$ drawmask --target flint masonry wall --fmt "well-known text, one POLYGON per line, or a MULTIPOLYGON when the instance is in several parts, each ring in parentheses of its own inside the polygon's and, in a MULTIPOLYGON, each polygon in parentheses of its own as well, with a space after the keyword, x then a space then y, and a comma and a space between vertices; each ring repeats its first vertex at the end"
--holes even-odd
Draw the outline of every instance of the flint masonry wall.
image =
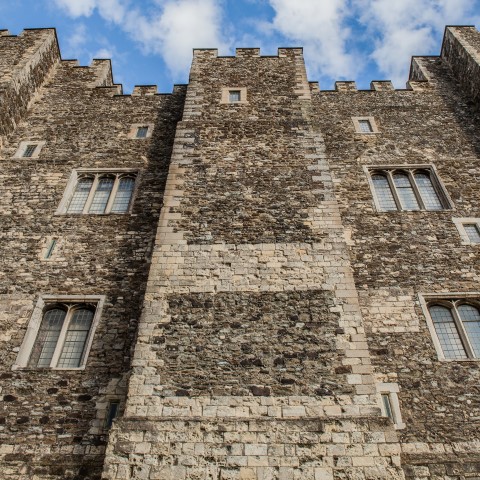
POLYGON ((26 113, 29 105, 34 99, 39 87, 43 84, 55 65, 60 61, 60 55, 54 29, 42 29, 38 30, 25 30, 18 36, 11 36, 7 30, 0 30, 0 49, 2 53, 0 61, 0 141, 4 140, 5 136, 13 130, 26 113))
MULTIPOLYGON (((121 412, 125 406, 126 383, 142 300, 144 295, 152 247, 163 195, 176 122, 181 115, 184 97, 184 87, 176 87, 172 95, 154 95, 151 88, 136 87, 133 96, 122 96, 120 87, 112 84, 110 61, 93 61, 91 67, 80 67, 73 61, 57 62, 43 85, 35 90, 35 100, 19 123, 16 117, 12 121, 16 128, 8 135, 1 150, 0 199, 1 230, 0 315, 2 324, 0 354, 0 444, 2 479, 91 479, 100 477, 108 431, 103 428, 108 400, 119 400, 121 412), (44 294, 79 295, 106 295, 106 300, 87 363, 84 371, 37 369, 12 370, 36 301, 44 294), (127 215, 55 215, 73 168, 117 168, 127 167, 138 171, 137 184, 132 212, 127 215), (25 140, 46 142, 38 158, 14 158, 19 143, 25 140), (132 125, 136 123, 154 124, 153 137, 138 140, 127 138, 132 125), (47 238, 59 239, 51 261, 42 260, 47 238)), ((11 44, 21 44, 28 39, 34 46, 45 37, 47 31, 30 31, 17 38, 0 38, 0 59, 9 56, 11 44), (9 49, 1 50, 7 41, 9 49)), ((31 52, 25 48, 15 61, 18 65, 29 63, 31 52)))
POLYGON ((463 244, 451 217, 479 217, 476 178, 478 167, 478 32, 469 27, 448 27, 440 57, 414 58, 408 89, 394 91, 390 82, 372 82, 372 91, 357 91, 354 82, 337 82, 337 92, 320 91, 317 84, 307 82, 301 49, 280 49, 277 57, 260 57, 259 49, 238 49, 235 57, 218 57, 216 50, 195 50, 189 87, 175 87, 172 95, 158 95, 154 86, 135 87, 132 96, 121 95, 121 86, 113 84, 109 61, 95 61, 88 68, 60 59, 53 30, 31 30, 14 37, 0 31, 2 170, 0 177, 1 242, 0 309, 3 328, 0 337, 0 459, 3 477, 14 480, 107 479, 232 479, 254 480, 424 479, 461 480, 478 478, 480 467, 478 364, 474 361, 439 362, 419 300, 419 293, 479 292, 478 246, 463 244), (106 295, 105 304, 85 370, 12 369, 39 295, 106 295), (363 166, 433 164, 453 203, 452 211, 377 213, 363 166), (127 215, 56 215, 73 168, 135 169, 138 173, 132 213, 127 215), (395 431, 392 422, 379 414, 378 383, 396 384, 405 428, 395 431), (380 133, 366 136, 355 133, 352 116, 374 116, 380 133), (15 158, 20 141, 46 141, 38 158, 15 158), (120 400, 120 415, 109 435, 104 426, 107 401, 120 400), (140 140, 127 138, 133 124, 154 124, 153 137, 140 140), (221 103, 223 89, 242 89, 247 99, 237 104, 221 103), (44 261, 43 253, 49 238, 59 239, 52 260, 44 261))
POLYGON ((453 27, 446 27, 442 48, 441 56, 452 72, 456 80, 461 84, 466 95, 478 110, 480 99, 480 84, 479 80, 480 72, 480 33, 473 27, 453 27))
POLYGON ((406 428, 399 431, 402 450, 402 462, 407 478, 478 478, 480 467, 479 409, 478 390, 480 375, 477 361, 439 362, 417 294, 448 292, 478 292, 480 276, 478 245, 464 245, 451 217, 479 217, 478 192, 479 119, 474 102, 478 81, 473 68, 463 70, 460 64, 473 63, 472 57, 463 62, 474 48, 478 57, 478 33, 468 29, 447 29, 444 46, 450 42, 463 52, 451 50, 445 58, 415 58, 410 89, 402 91, 387 90, 355 91, 318 92, 312 96, 318 124, 324 135, 328 159, 342 218, 348 236, 355 283, 365 324, 369 349, 379 382, 398 382, 400 388, 399 399, 406 428), (454 204, 453 209, 435 212, 380 212, 376 210, 364 166, 433 164, 454 204), (356 134, 351 117, 373 116, 380 132, 374 135, 356 134), (465 43, 473 34, 477 42, 465 43))
POLYGON ((399 447, 392 424, 380 415, 363 326, 338 209, 320 132, 312 127, 311 98, 300 49, 280 49, 278 57, 260 57, 258 49, 238 49, 236 57, 218 57, 216 50, 195 51, 182 122, 178 127, 134 357, 125 414, 111 432, 104 478, 197 479, 271 479, 404 478, 399 465, 399 447), (246 100, 236 104, 221 104, 222 88, 246 88, 246 100))

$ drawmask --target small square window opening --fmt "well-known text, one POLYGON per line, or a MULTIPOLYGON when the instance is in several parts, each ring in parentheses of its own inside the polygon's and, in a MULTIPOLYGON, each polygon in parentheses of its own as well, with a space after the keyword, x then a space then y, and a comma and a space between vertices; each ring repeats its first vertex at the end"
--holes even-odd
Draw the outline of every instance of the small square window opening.
POLYGON ((383 416, 391 419, 394 425, 395 429, 401 429, 405 428, 405 424, 403 423, 398 396, 399 388, 398 384, 394 383, 381 383, 376 386, 379 397, 381 411, 383 416))
POLYGON ((20 142, 18 147, 14 155, 15 158, 35 158, 39 157, 41 151, 46 142, 44 141, 29 140, 25 140, 20 142))
POLYGON ((113 423, 114 419, 118 416, 119 406, 119 401, 117 400, 111 400, 108 405, 107 410, 107 412, 105 420, 105 429, 110 429, 113 423))
POLYGON ((365 119, 366 120, 359 120, 358 122, 360 131, 363 133, 372 133, 373 131, 370 121, 365 119))
POLYGON ((52 256, 57 243, 57 239, 52 239, 45 252, 44 258, 46 259, 50 259, 52 256))
POLYGON ((453 221, 460 235, 463 245, 480 245, 480 218, 468 217, 464 217, 462 218, 452 218, 452 222, 453 221))
POLYGON ((241 91, 239 90, 230 90, 229 93, 229 102, 232 103, 236 103, 241 101, 241 91))
POLYGON ((388 393, 382 393, 381 395, 383 407, 384 409, 385 415, 393 421, 395 421, 395 420, 390 399, 390 394, 388 393))
POLYGON ((479 225, 477 224, 464 224, 463 227, 467 235, 470 242, 472 243, 476 243, 476 244, 480 243, 480 232, 479 225))
POLYGON ((142 126, 137 128, 136 137, 137 138, 146 138, 148 133, 148 126, 142 126))
POLYGON ((35 144, 30 144, 26 145, 25 149, 23 152, 22 157, 28 158, 32 157, 37 147, 37 145, 35 144))
POLYGON ((375 118, 371 116, 366 116, 362 117, 351 117, 352 119, 356 135, 357 134, 375 134, 379 133, 376 123, 375 118))

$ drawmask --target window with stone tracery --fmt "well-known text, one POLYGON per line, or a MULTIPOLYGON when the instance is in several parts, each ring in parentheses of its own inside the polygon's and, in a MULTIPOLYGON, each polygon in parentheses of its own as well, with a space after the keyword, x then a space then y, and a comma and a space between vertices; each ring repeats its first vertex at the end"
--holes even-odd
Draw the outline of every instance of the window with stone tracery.
POLYGON ((69 182, 66 194, 57 213, 78 214, 121 214, 128 213, 130 209, 135 188, 136 178, 136 172, 101 172, 75 172, 75 178, 69 182))
POLYGON ((14 368, 28 368, 77 369, 85 367, 95 328, 98 322, 104 296, 60 296, 56 297, 46 296, 40 298, 33 313, 14 368))
POLYGON ((379 211, 406 211, 425 210, 432 211, 452 208, 445 191, 435 173, 431 167, 416 167, 402 166, 400 167, 386 167, 372 168, 368 169, 369 178, 373 192, 376 205, 379 211))
POLYGON ((432 301, 428 306, 428 311, 442 352, 445 359, 459 359, 480 358, 480 304, 462 299, 444 300, 432 301))

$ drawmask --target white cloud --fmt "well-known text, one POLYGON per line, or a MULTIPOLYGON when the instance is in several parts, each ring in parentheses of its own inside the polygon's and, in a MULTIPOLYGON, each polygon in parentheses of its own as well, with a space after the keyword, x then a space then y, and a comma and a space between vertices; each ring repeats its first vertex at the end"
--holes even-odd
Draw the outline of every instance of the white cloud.
POLYGON ((224 49, 228 46, 222 34, 222 11, 220 7, 220 0, 171 0, 163 1, 157 0, 152 4, 144 4, 141 10, 130 5, 128 0, 56 0, 54 1, 72 17, 91 16, 96 9, 101 17, 116 24, 142 45, 144 51, 160 54, 171 72, 176 76, 186 72, 191 61, 193 48, 214 47, 224 49))
POLYGON ((271 25, 275 30, 286 37, 290 41, 294 41, 304 47, 305 55, 312 74, 317 75, 325 75, 339 77, 347 77, 354 76, 357 71, 357 65, 354 60, 354 52, 348 52, 346 44, 351 31, 346 23, 349 12, 348 0, 330 0, 326 1, 312 0, 268 0, 275 12, 275 16, 271 25))
POLYGON ((222 13, 218 2, 214 0, 172 0, 164 3, 163 10, 155 15, 145 16, 138 11, 129 12, 126 19, 125 27, 134 38, 141 43, 146 51, 161 54, 169 69, 177 75, 186 70, 192 60, 192 48, 218 48, 223 51, 228 48, 227 41, 223 38, 221 25, 222 19, 222 13))
POLYGON ((397 86, 401 86, 406 81, 411 55, 438 54, 440 48, 439 41, 446 24, 459 24, 472 23, 472 19, 469 15, 473 2, 469 0, 354 0, 354 4, 360 16, 360 20, 366 27, 371 37, 375 39, 371 57, 377 64, 380 71, 393 81, 397 86))
POLYGON ((87 30, 85 24, 77 24, 74 28, 67 40, 67 51, 77 51, 86 43, 87 39, 87 30))
POLYGON ((55 0, 55 3, 61 8, 65 10, 67 14, 73 17, 86 16, 90 16, 97 5, 97 0, 55 0))
MULTIPOLYGON (((437 54, 445 24, 471 24, 480 21, 479 0, 262 0, 274 10, 274 18, 269 21, 250 13, 247 3, 255 4, 260 0, 239 0, 246 8, 236 10, 236 18, 229 22, 224 17, 228 0, 116 0, 54 0, 56 4, 72 17, 90 16, 95 12, 105 20, 118 26, 140 45, 144 52, 161 55, 175 80, 184 80, 192 57, 192 48, 214 47, 225 53, 232 43, 228 37, 233 37, 256 46, 260 45, 273 53, 278 45, 303 46, 310 77, 314 79, 354 79, 373 62, 377 65, 381 76, 390 79, 398 86, 402 86, 407 78, 411 55, 437 54)), ((81 48, 84 42, 82 28, 78 26, 69 40, 72 51, 76 44, 81 48)))

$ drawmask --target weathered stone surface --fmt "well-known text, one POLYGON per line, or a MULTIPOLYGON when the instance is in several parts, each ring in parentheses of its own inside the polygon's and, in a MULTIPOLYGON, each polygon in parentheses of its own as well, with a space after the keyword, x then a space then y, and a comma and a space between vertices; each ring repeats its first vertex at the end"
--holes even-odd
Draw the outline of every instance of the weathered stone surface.
POLYGON ((471 27, 448 27, 440 57, 414 57, 407 90, 394 90, 390 82, 373 81, 369 91, 358 91, 354 82, 337 82, 335 91, 323 91, 307 80, 301 48, 280 48, 276 57, 261 57, 258 49, 237 49, 236 57, 218 57, 217 50, 195 50, 189 86, 177 86, 171 95, 158 95, 155 86, 136 86, 131 96, 121 95, 121 86, 113 84, 109 61, 94 61, 88 68, 60 59, 53 30, 32 30, 15 37, 0 30, 0 95, 2 262, 0 273, 0 398, 0 459, 3 477, 10 480, 113 479, 334 480, 471 479, 480 478, 479 361, 439 361, 418 294, 467 291, 480 300, 478 246, 463 243, 451 217, 479 217, 478 196, 480 34, 471 27), (39 295, 105 295, 106 301, 84 370, 12 369, 39 295), (434 166, 452 202, 452 210, 377 212, 365 167, 414 164, 434 166), (131 213, 124 215, 65 215, 56 213, 73 168, 133 169, 139 174, 131 213), (398 396, 404 425, 381 416, 378 384, 388 385, 398 396), (19 143, 26 140, 45 142, 38 158, 16 158, 19 143), (120 415, 109 432, 105 429, 106 407, 111 399, 120 401, 120 415), (378 132, 362 136, 351 118, 374 118, 378 132), (154 125, 152 137, 131 139, 132 126, 154 125), (47 262, 42 256, 48 238, 58 238, 57 252, 47 262), (229 88, 241 90, 243 97, 236 105, 224 101, 229 88))
POLYGON ((107 436, 104 424, 108 399, 117 399, 124 408, 131 351, 146 283, 150 256, 160 209, 177 120, 181 117, 184 93, 180 88, 175 94, 135 97, 113 95, 109 61, 95 62, 89 67, 79 67, 70 62, 60 62, 53 30, 31 30, 18 37, 0 37, 1 95, 9 95, 9 103, 2 99, 0 130, 3 135, 0 213, 1 218, 2 266, 0 277, 0 317, 2 323, 0 357, 2 372, 0 380, 1 404, 0 442, 4 451, 2 478, 99 478, 107 436), (84 371, 32 369, 11 371, 38 296, 46 294, 106 295, 106 303, 84 371), (138 186, 131 215, 55 215, 73 169, 80 168, 130 168, 139 171, 138 186), (21 140, 42 140, 46 142, 38 158, 13 158, 21 140), (155 123, 153 137, 139 141, 126 138, 132 123, 155 123), (58 238, 57 249, 50 261, 42 261, 42 253, 48 236, 58 238))

